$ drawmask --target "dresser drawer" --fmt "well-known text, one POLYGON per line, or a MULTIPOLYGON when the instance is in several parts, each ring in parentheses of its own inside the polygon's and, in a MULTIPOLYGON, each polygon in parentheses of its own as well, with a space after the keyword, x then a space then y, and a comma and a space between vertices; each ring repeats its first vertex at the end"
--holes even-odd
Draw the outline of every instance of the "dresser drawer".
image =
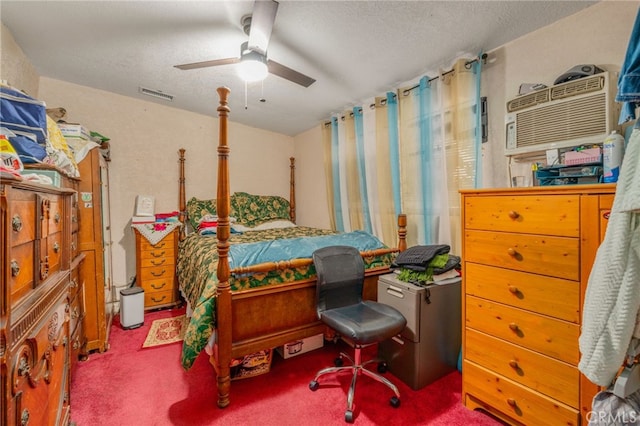
POLYGON ((146 280, 142 280, 141 286, 144 290, 145 294, 155 292, 161 291, 172 290, 175 288, 174 283, 174 279, 173 275, 168 275, 167 277, 158 279, 146 280))
POLYGON ((34 277, 34 249, 35 242, 31 241, 20 245, 21 246, 14 247, 9 255, 10 264, 8 273, 9 277, 9 288, 11 300, 11 305, 15 305, 18 301, 34 288, 35 284, 34 277))
POLYGON ((25 193, 17 190, 15 193, 21 197, 11 204, 9 214, 10 227, 11 231, 10 236, 9 247, 19 245, 28 241, 32 241, 36 238, 35 197, 33 193, 25 193))
POLYGON ((465 301, 466 327, 472 328, 560 360, 577 365, 579 358, 578 340, 580 332, 579 325, 528 312, 497 303, 471 296, 466 296, 465 301))
POLYGON ((465 261, 489 265, 579 281, 579 239, 575 238, 520 234, 502 232, 466 230, 464 235, 465 253, 465 261))
POLYGON ((471 229, 526 233, 574 237, 579 235, 579 195, 528 196, 518 195, 504 196, 466 197, 464 207, 465 211, 464 225, 466 229, 471 229))
POLYGON ((466 262, 464 273, 466 277, 466 293, 475 296, 565 320, 578 323, 580 319, 580 289, 579 282, 494 267, 470 262, 466 262))
POLYGON ((561 425, 566 426, 579 425, 579 412, 575 409, 518 384, 510 380, 497 375, 471 362, 465 361, 463 365, 463 387, 465 394, 469 394, 496 409, 504 413, 523 424, 530 425, 561 425))
POLYGON ((169 249, 173 250, 175 245, 176 233, 175 231, 170 233, 166 236, 159 242, 155 244, 151 244, 146 238, 140 236, 140 251, 149 251, 161 249, 165 249, 165 250, 169 249))
POLYGON ((48 198, 49 202, 48 221, 48 234, 59 232, 62 230, 63 224, 63 207, 64 209, 63 200, 58 196, 52 196, 48 198))
POLYGON ((148 280, 165 279, 174 279, 175 266, 172 264, 158 267, 154 267, 140 268, 141 274, 140 281, 141 279, 142 284, 148 280))
POLYGON ((175 259, 172 257, 164 257, 158 258, 153 257, 149 258, 143 258, 139 259, 140 265, 141 268, 158 267, 173 267, 175 264, 175 259))
POLYGON ((148 250, 144 250, 140 252, 140 259, 158 259, 169 258, 173 259, 175 256, 174 245, 169 245, 171 246, 167 246, 160 248, 153 248, 148 250))
POLYGON ((478 364, 492 371, 573 407, 579 407, 579 390, 577 385, 579 378, 579 372, 577 368, 568 364, 520 347, 471 329, 467 329, 465 335, 465 358, 478 364))
POLYGON ((162 305, 174 303, 176 302, 175 291, 173 290, 169 290, 167 291, 159 291, 148 293, 145 290, 145 308, 149 308, 162 305))

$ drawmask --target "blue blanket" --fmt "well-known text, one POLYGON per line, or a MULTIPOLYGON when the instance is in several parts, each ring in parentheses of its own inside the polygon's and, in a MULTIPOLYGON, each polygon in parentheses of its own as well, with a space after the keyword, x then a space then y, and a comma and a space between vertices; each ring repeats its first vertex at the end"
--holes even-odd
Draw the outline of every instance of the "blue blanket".
POLYGON ((289 239, 282 239, 243 244, 231 245, 229 252, 229 261, 231 269, 253 265, 266 262, 275 262, 300 258, 311 258, 314 251, 320 248, 336 245, 345 245, 354 247, 361 251, 373 250, 386 247, 378 238, 364 231, 354 231, 347 233, 314 237, 304 237, 289 239))

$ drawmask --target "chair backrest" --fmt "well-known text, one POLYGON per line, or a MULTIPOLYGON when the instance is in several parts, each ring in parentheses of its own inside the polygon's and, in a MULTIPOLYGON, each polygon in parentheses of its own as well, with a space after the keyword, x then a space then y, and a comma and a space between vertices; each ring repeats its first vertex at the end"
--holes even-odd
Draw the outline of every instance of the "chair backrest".
POLYGON ((318 317, 325 310, 356 304, 362 301, 362 294, 365 268, 363 259, 356 248, 348 246, 330 246, 316 250, 312 255, 317 274, 317 306, 318 317))

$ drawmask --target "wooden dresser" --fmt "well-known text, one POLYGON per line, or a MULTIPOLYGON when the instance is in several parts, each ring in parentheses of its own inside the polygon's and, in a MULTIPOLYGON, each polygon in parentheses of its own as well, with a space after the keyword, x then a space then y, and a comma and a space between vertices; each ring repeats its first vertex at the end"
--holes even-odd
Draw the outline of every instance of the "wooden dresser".
POLYGON ((144 289, 145 309, 156 309, 174 306, 180 303, 175 270, 176 265, 178 234, 179 230, 175 229, 156 244, 151 244, 139 231, 135 229, 136 241, 136 284, 144 289))
POLYGON ((2 290, 0 294, 0 425, 66 425, 69 421, 69 375, 71 358, 70 343, 70 288, 72 261, 72 208, 74 192, 69 189, 24 183, 3 174, 0 180, 0 218, 2 233, 0 248, 2 267, 2 290))
POLYGON ((592 264, 606 228, 606 218, 613 201, 615 186, 601 184, 493 190, 462 190, 463 262, 463 403, 470 409, 481 408, 511 424, 542 425, 587 425, 585 418, 598 387, 587 380, 578 370, 581 309, 592 264))

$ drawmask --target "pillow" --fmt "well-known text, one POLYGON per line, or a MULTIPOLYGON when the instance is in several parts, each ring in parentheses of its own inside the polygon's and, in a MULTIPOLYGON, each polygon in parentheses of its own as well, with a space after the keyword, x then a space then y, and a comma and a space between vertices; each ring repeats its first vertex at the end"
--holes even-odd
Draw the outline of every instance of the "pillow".
POLYGON ((201 200, 193 197, 187 202, 186 212, 189 224, 191 225, 192 229, 197 230, 200 222, 204 216, 209 215, 216 216, 216 199, 205 200, 201 200))
POLYGON ((235 212, 238 223, 252 228, 265 222, 276 220, 290 220, 290 215, 289 211, 290 207, 289 201, 282 197, 278 196, 263 196, 250 194, 243 192, 235 192, 231 197, 231 210, 235 212))
POLYGON ((295 227, 295 224, 289 220, 276 220, 265 222, 252 228, 243 225, 234 223, 231 225, 232 231, 241 232, 261 230, 277 229, 295 227))

